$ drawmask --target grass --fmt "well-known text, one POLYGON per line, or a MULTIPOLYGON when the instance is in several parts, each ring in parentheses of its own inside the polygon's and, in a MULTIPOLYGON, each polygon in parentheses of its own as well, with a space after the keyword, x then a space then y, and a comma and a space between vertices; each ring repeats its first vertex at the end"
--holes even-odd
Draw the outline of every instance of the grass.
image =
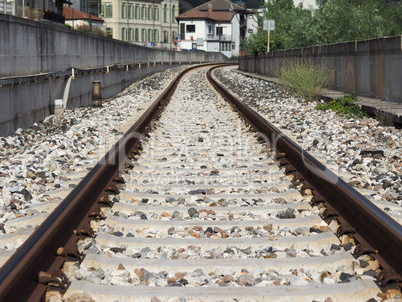
POLYGON ((288 61, 280 68, 279 77, 282 81, 285 88, 289 93, 297 97, 314 101, 318 100, 321 89, 327 86, 330 81, 334 76, 332 72, 316 65, 310 64, 306 57, 305 59, 299 60, 288 61))
POLYGON ((358 93, 354 92, 341 97, 324 104, 321 103, 317 104, 316 109, 324 111, 328 110, 332 110, 341 113, 344 117, 349 118, 362 118, 368 115, 361 110, 359 105, 356 104, 357 98, 357 94, 358 93))

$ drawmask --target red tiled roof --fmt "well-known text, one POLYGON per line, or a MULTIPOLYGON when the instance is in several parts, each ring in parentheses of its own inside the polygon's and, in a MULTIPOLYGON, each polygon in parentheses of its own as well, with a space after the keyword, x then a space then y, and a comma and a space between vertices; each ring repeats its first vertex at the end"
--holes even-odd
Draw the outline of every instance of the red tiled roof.
POLYGON ((200 11, 195 8, 183 13, 176 17, 177 20, 182 19, 208 19, 216 21, 229 22, 231 21, 234 15, 234 13, 230 11, 212 11, 211 13, 200 11))
POLYGON ((232 9, 236 11, 245 11, 246 9, 236 4, 230 2, 232 1, 229 0, 213 0, 196 7, 199 11, 208 11, 208 6, 211 5, 212 5, 212 9, 218 11, 228 11, 232 9))
MULTIPOLYGON (((89 14, 86 13, 78 10, 74 9, 74 19, 73 16, 73 9, 70 7, 64 6, 63 9, 63 16, 64 16, 66 20, 89 20, 89 14)), ((104 20, 100 18, 93 15, 91 15, 91 19, 95 21, 101 21, 103 22, 104 20)))
POLYGON ((212 13, 210 14, 206 13, 210 16, 208 17, 217 21, 231 21, 234 15, 234 13, 229 11, 212 11, 212 13))
POLYGON ((202 12, 194 8, 188 11, 183 13, 176 17, 176 19, 204 19, 208 18, 208 14, 204 12, 202 12))

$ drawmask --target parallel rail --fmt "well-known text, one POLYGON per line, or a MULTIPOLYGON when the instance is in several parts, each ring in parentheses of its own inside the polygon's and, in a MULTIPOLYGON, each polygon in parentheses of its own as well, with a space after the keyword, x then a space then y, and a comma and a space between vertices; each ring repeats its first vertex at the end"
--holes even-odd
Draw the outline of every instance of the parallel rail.
MULTIPOLYGON (((122 181, 120 174, 129 164, 128 158, 132 157, 141 147, 141 137, 149 131, 151 122, 158 117, 185 73, 181 73, 144 114, 87 175, 56 209, 4 265, 0 273, 0 301, 37 301, 42 299, 48 287, 48 282, 56 282, 63 288, 68 284, 59 270, 68 256, 81 257, 76 246, 79 236, 92 236, 93 232, 89 226, 90 220, 100 216, 100 204, 112 205, 107 191, 119 192, 118 184, 122 181)), ((325 167, 309 154, 281 133, 258 114, 233 96, 213 79, 209 70, 208 76, 213 86, 228 100, 233 104, 247 121, 259 132, 261 139, 268 139, 277 151, 277 157, 288 173, 294 173, 294 177, 304 184, 302 190, 311 189, 315 193, 311 203, 324 202, 327 209, 323 217, 327 219, 337 219, 341 225, 337 235, 351 234, 358 243, 354 254, 372 253, 379 262, 383 269, 378 278, 380 285, 384 286, 391 282, 401 282, 402 264, 399 253, 402 249, 402 227, 325 167)))
POLYGON ((287 137, 255 111, 231 94, 226 88, 219 84, 212 76, 213 67, 206 75, 217 91, 237 109, 244 119, 258 131, 262 139, 269 141, 277 152, 277 158, 281 160, 280 166, 286 166, 287 173, 294 173, 295 179, 303 183, 305 189, 313 189, 314 195, 311 202, 315 204, 321 202, 325 204, 326 210, 323 214, 325 219, 337 219, 340 224, 338 231, 339 236, 347 234, 352 235, 357 243, 354 253, 357 257, 366 253, 372 253, 373 257, 379 261, 382 270, 378 277, 379 285, 384 286, 390 282, 397 282, 402 284, 402 261, 401 257, 402 245, 402 226, 341 179, 311 155, 287 137))
POLYGON ((99 204, 112 204, 108 199, 108 190, 116 190, 116 184, 120 182, 119 172, 124 168, 125 163, 130 154, 136 152, 135 148, 140 148, 139 142, 142 135, 146 134, 152 121, 160 114, 182 77, 189 71, 199 66, 188 69, 177 77, 143 115, 96 165, 55 210, 3 266, 0 273, 0 301, 36 301, 41 300, 47 289, 47 285, 38 283, 39 272, 49 272, 51 280, 64 286, 63 276, 57 270, 61 268, 68 255, 80 257, 76 245, 80 235, 91 235, 92 231, 89 226, 90 219, 99 213, 99 204), (62 246, 64 251, 58 254, 62 246))

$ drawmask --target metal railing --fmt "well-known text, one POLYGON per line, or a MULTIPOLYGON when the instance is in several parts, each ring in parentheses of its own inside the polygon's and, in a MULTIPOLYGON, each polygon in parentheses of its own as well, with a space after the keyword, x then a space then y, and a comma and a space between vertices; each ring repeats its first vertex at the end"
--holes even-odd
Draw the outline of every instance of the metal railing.
POLYGON ((25 6, 17 6, 16 12, 16 16, 23 18, 29 19, 31 20, 38 21, 38 22, 43 20, 44 13, 42 9, 36 8, 32 8, 25 6))
POLYGON ((206 39, 209 40, 226 41, 232 41, 232 36, 230 35, 219 35, 207 34, 206 39))

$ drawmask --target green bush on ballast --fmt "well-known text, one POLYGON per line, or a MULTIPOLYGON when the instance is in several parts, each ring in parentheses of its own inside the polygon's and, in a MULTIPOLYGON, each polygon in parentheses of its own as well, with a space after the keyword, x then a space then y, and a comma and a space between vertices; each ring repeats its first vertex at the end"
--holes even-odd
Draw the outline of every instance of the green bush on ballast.
POLYGON ((307 100, 312 100, 314 101, 318 99, 321 89, 327 86, 330 81, 333 77, 333 72, 327 70, 320 66, 316 65, 310 63, 306 57, 305 59, 286 61, 285 63, 280 69, 279 76, 285 89, 291 94, 297 97, 307 100))
POLYGON ((351 94, 347 94, 344 96, 333 100, 327 103, 320 103, 316 105, 316 109, 324 111, 328 110, 332 110, 341 113, 344 117, 349 118, 361 118, 367 116, 361 109, 359 105, 356 104, 357 98, 357 92, 352 92, 351 94))

